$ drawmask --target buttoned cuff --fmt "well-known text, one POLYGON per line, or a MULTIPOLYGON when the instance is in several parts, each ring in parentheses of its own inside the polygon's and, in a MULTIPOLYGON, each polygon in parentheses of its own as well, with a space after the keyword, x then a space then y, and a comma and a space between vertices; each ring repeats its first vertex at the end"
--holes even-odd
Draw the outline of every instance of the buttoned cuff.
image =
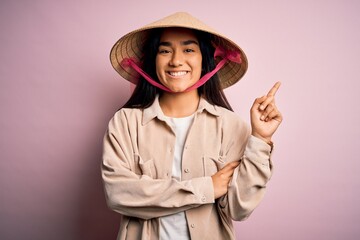
POLYGON ((205 204, 214 203, 214 191, 213 187, 212 178, 210 177, 203 177, 199 178, 195 178, 191 180, 192 182, 193 187, 195 195, 198 199, 201 204, 205 204))
POLYGON ((270 161, 271 155, 273 148, 273 144, 271 147, 269 144, 262 140, 251 135, 249 138, 245 151, 244 155, 250 160, 253 161, 260 163, 261 165, 269 167, 270 165, 270 161))

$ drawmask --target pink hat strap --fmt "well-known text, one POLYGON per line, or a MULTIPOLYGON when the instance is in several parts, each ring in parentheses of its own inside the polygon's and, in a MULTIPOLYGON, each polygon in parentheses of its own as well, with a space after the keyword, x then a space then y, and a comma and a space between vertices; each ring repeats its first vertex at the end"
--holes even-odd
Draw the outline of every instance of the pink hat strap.
POLYGON ((121 66, 124 68, 131 67, 142 76, 151 84, 156 87, 168 92, 172 92, 171 90, 159 83, 154 80, 144 71, 139 67, 134 58, 124 58, 121 62, 121 66))
POLYGON ((238 51, 234 51, 226 50, 219 46, 215 48, 214 57, 214 58, 219 57, 223 58, 222 59, 216 66, 213 70, 207 73, 202 77, 192 86, 185 90, 186 91, 190 91, 199 87, 203 85, 224 66, 226 62, 230 61, 235 62, 241 64, 241 57, 239 52, 238 51))
MULTIPOLYGON (((209 79, 225 65, 225 63, 229 61, 241 64, 241 57, 239 52, 238 51, 234 51, 226 50, 219 46, 215 49, 214 56, 214 58, 219 57, 223 58, 222 59, 216 66, 213 70, 207 73, 202 77, 192 86, 185 90, 184 92, 187 92, 195 89, 201 86, 206 83, 209 79)), ((170 89, 157 82, 150 77, 146 72, 141 69, 134 58, 124 58, 121 62, 121 66, 124 68, 131 67, 142 76, 151 84, 156 87, 168 92, 172 92, 170 89)))

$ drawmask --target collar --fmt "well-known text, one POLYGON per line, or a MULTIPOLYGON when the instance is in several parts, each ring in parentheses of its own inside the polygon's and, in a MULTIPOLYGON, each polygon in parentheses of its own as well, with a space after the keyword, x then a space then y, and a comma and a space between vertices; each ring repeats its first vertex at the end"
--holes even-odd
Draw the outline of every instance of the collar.
MULTIPOLYGON (((164 113, 163 113, 159 103, 159 95, 157 95, 152 105, 149 107, 143 110, 143 114, 142 125, 145 125, 153 119, 157 117, 160 120, 165 121, 165 117, 164 113)), ((208 102, 202 97, 200 97, 200 100, 198 108, 196 112, 197 114, 201 113, 205 110, 209 113, 217 117, 220 116, 220 107, 213 105, 208 102)))

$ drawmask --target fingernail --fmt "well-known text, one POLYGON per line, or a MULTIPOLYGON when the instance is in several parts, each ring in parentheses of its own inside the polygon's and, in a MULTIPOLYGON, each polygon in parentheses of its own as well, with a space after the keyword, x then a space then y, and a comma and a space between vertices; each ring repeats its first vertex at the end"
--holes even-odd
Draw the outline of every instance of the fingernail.
POLYGON ((265 116, 263 114, 260 119, 263 120, 265 119, 265 116))
POLYGON ((260 110, 264 110, 265 106, 264 108, 264 105, 260 105, 260 110))

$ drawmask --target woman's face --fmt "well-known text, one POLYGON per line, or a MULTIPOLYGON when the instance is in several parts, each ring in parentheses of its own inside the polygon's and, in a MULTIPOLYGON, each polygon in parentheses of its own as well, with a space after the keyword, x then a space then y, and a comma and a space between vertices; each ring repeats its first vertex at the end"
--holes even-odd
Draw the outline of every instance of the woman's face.
POLYGON ((202 66, 202 56, 197 38, 194 33, 194 32, 188 29, 174 28, 169 28, 164 30, 161 36, 158 52, 156 58, 156 71, 159 81, 173 92, 182 92, 196 83, 200 79, 202 66))

